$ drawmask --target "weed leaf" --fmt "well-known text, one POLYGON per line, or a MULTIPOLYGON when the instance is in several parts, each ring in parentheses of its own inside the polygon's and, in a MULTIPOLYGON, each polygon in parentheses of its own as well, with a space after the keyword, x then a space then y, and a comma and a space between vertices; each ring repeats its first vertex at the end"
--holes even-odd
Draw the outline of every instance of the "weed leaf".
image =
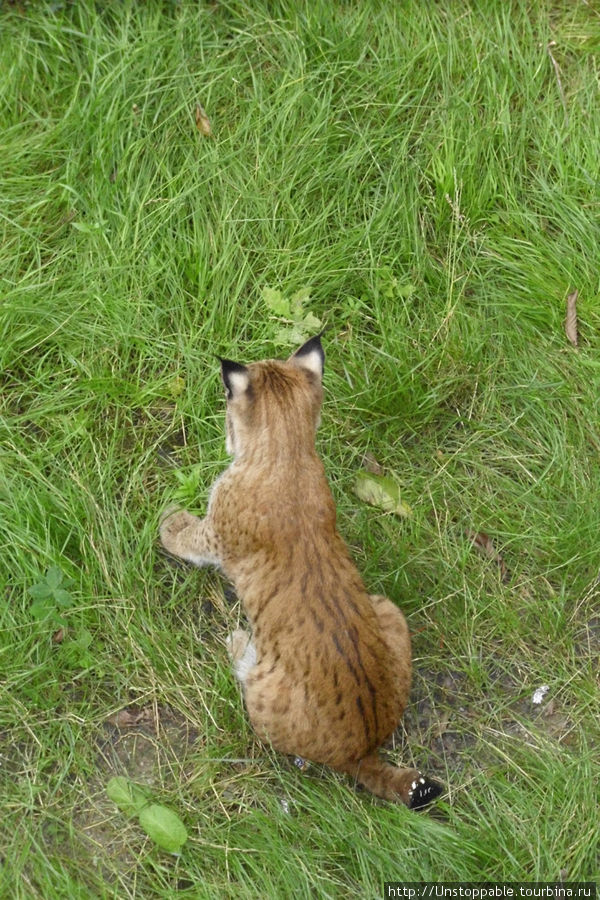
POLYGON ((28 594, 36 600, 42 600, 51 597, 53 592, 51 587, 45 582, 40 582, 28 588, 28 594))
POLYGON ((302 323, 297 322, 289 328, 287 332, 287 343, 294 346, 302 344, 308 336, 307 331, 303 328, 302 323))
POLYGON ((310 299, 310 292, 308 288, 301 288, 291 297, 290 304, 291 310, 295 318, 296 317, 302 317, 304 306, 310 299))
POLYGON ((282 292, 265 286, 262 291, 262 298, 267 306, 275 315, 289 317, 290 315, 290 304, 288 300, 283 297, 282 292))
POLYGON ((126 816, 138 816, 139 824, 146 833, 157 845, 171 853, 179 853, 188 836, 187 831, 180 818, 174 811, 162 805, 150 803, 148 791, 123 776, 117 776, 110 779, 106 786, 107 795, 126 816))
POLYGON ((313 313, 305 311, 304 307, 310 298, 310 291, 306 287, 297 291, 289 300, 283 296, 281 291, 267 287, 262 290, 262 297, 269 310, 277 317, 284 320, 287 324, 276 329, 273 340, 277 345, 288 346, 301 344, 310 336, 321 330, 322 322, 313 313))
POLYGON ((167 807, 156 804, 150 804, 141 809, 139 816, 139 822, 141 827, 156 844, 167 851, 175 854, 179 853, 188 836, 186 828, 177 814, 167 807))
POLYGON ((276 330, 273 339, 274 343, 279 346, 290 346, 296 344, 302 343, 302 340, 298 338, 298 335, 294 328, 287 327, 281 327, 276 330))
POLYGON ((59 587, 63 580, 63 574, 61 568, 56 567, 49 568, 45 577, 46 582, 49 587, 53 590, 59 587))
POLYGON ((273 339, 274 343, 279 346, 296 346, 303 343, 312 335, 319 331, 321 327, 321 321, 310 313, 308 313, 305 320, 298 320, 288 326, 278 328, 275 333, 273 339))
POLYGON ((57 605, 64 609, 69 608, 73 606, 73 601, 69 592, 61 588, 59 588, 53 591, 53 597, 57 605))
POLYGON ((86 628, 82 628, 79 632, 77 638, 75 642, 78 649, 82 651, 86 650, 90 647, 93 642, 93 636, 91 632, 86 628))
POLYGON ((194 506, 197 502, 198 495, 201 491, 201 487, 204 474, 203 468, 200 464, 184 469, 177 469, 174 473, 176 479, 179 483, 173 494, 173 499, 177 506, 194 506))
POLYGON ((30 612, 33 618, 38 621, 42 621, 55 613, 55 607, 54 603, 46 598, 35 599, 30 608, 30 612))
POLYGON ((139 786, 131 782, 125 776, 117 776, 110 779, 106 786, 106 792, 109 797, 125 815, 129 816, 138 815, 144 807, 148 805, 149 801, 149 797, 146 791, 139 786))
POLYGON ((357 474, 354 489, 355 493, 361 500, 386 511, 402 517, 409 517, 412 513, 411 508, 400 500, 400 487, 391 476, 379 475, 362 471, 357 474))
POLYGON ((310 334, 317 333, 320 329, 322 324, 321 320, 311 313, 309 311, 304 318, 301 323, 302 328, 306 334, 310 334))

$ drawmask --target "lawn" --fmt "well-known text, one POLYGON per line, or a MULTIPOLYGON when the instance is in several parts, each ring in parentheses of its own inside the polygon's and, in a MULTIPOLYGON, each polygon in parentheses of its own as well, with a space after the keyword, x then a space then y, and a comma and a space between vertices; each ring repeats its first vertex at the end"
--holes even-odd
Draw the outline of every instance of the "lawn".
POLYGON ((591 2, 297 2, 0 3, 0 895, 9 898, 381 897, 385 880, 598 880, 600 736, 600 278, 600 15, 591 2), (181 565, 163 553, 156 538, 160 511, 173 500, 201 513, 212 481, 227 463, 217 354, 243 361, 286 355, 326 324, 325 402, 318 443, 337 503, 339 524, 371 591, 386 593, 405 611, 412 631, 415 673, 410 708, 387 753, 445 781, 447 792, 430 810, 418 813, 374 799, 318 765, 302 771, 255 740, 226 660, 224 638, 244 614, 218 574, 181 565), (107 797, 106 784, 123 775, 182 818, 189 836, 178 857, 163 850, 107 797), (357 473, 366 466, 397 480, 403 516, 364 504, 354 493, 357 473), (565 332, 567 296, 576 292, 577 347, 565 332))

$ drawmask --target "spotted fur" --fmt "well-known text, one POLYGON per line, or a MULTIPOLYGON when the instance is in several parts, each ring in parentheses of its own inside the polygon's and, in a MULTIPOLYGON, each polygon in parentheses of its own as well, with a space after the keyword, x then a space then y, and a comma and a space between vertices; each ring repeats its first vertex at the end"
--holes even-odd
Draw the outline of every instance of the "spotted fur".
POLYGON ((437 794, 416 770, 398 768, 380 760, 376 749, 396 730, 408 698, 411 676, 411 641, 403 614, 391 601, 381 596, 369 595, 337 529, 335 505, 314 442, 321 410, 324 354, 319 338, 311 339, 286 361, 264 361, 244 366, 224 359, 220 362, 227 399, 227 447, 235 459, 213 486, 206 517, 201 520, 184 511, 168 511, 161 524, 161 541, 168 551, 197 565, 217 564, 231 581, 243 603, 252 631, 235 630, 227 644, 237 678, 242 682, 248 712, 256 733, 279 751, 326 765, 348 774, 378 796, 416 806, 437 794))

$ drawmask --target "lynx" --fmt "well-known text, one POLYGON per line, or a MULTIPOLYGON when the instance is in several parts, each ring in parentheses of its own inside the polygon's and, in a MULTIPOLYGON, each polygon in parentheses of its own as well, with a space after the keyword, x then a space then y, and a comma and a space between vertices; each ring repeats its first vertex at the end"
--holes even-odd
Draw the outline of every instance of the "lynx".
POLYGON ((212 487, 206 518, 200 519, 182 510, 165 512, 159 533, 166 551, 198 566, 217 565, 233 585, 244 607, 252 631, 235 630, 226 642, 252 724, 258 737, 279 751, 319 763, 349 775, 375 795, 415 808, 427 804, 441 792, 442 786, 412 768, 400 768, 381 760, 377 749, 397 728, 409 695, 411 676, 411 645, 405 617, 387 597, 368 594, 336 525, 336 510, 321 461, 315 450, 315 435, 320 419, 324 354, 319 336, 311 339, 286 361, 270 360, 243 365, 222 358, 221 372, 226 394, 226 447, 234 460, 212 487))

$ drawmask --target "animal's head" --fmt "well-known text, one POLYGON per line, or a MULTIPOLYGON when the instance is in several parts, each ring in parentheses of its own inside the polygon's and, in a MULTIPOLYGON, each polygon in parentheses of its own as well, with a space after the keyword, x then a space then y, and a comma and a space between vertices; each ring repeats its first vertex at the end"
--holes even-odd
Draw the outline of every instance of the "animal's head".
POLYGON ((226 440, 227 451, 235 456, 254 451, 260 452, 268 447, 293 452, 313 443, 315 431, 319 423, 322 398, 322 382, 324 355, 319 335, 310 339, 285 361, 269 360, 243 365, 227 359, 221 359, 221 374, 227 397, 226 440))

